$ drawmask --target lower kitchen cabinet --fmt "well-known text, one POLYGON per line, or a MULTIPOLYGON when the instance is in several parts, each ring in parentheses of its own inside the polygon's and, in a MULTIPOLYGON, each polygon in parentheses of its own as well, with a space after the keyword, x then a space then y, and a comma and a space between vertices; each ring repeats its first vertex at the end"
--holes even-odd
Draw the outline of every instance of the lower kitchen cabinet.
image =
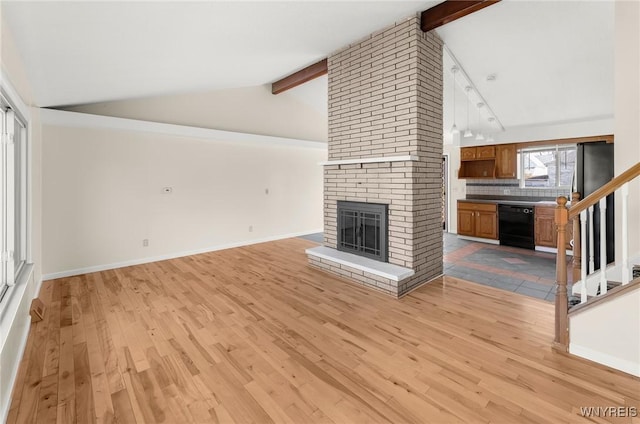
POLYGON ((498 223, 497 206, 494 204, 466 202, 458 202, 458 234, 468 236, 491 239, 498 240, 498 223))
POLYGON ((458 223, 457 227, 459 235, 475 236, 475 216, 476 212, 471 210, 462 210, 458 209, 458 223))
MULTIPOLYGON (((555 206, 549 205, 551 206, 535 206, 535 220, 534 224, 535 232, 535 245, 538 246, 557 248, 557 232, 555 224, 555 206)), ((566 231, 566 249, 571 249, 570 242, 573 237, 573 223, 569 222, 566 231)))

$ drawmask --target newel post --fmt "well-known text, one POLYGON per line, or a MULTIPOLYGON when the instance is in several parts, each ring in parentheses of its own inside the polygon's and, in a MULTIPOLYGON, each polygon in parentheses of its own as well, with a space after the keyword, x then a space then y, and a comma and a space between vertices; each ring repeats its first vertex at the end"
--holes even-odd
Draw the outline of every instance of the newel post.
POLYGON ((557 197, 557 206, 555 212, 555 223, 557 227, 557 242, 556 279, 557 287, 555 299, 555 336, 554 343, 557 350, 567 351, 568 346, 568 315, 567 275, 566 244, 566 229, 568 222, 568 210, 566 206, 567 198, 563 196, 557 197))

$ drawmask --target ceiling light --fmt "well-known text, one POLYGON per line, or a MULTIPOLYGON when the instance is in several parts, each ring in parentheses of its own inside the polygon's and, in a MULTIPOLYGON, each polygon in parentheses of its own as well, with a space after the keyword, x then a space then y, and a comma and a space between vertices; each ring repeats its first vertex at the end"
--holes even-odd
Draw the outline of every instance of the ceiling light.
POLYGON ((473 136, 473 134, 469 127, 469 93, 472 89, 472 87, 468 85, 465 89, 465 90, 467 94, 467 127, 463 135, 464 138, 468 138, 473 136))
POLYGON ((477 104, 478 112, 478 126, 477 135, 475 139, 478 141, 483 141, 484 139, 484 137, 481 131, 480 111, 483 106, 484 108, 484 103, 480 102, 477 104))
POLYGON ((458 67, 454 65, 451 69, 451 73, 452 72, 454 77, 453 82, 453 88, 452 92, 453 96, 453 125, 451 129, 451 134, 454 135, 459 134, 460 131, 458 129, 456 123, 456 94, 455 90, 456 86, 456 74, 459 69, 458 67))
POLYGON ((491 74, 487 76, 486 79, 489 82, 495 82, 497 78, 496 74, 491 74))

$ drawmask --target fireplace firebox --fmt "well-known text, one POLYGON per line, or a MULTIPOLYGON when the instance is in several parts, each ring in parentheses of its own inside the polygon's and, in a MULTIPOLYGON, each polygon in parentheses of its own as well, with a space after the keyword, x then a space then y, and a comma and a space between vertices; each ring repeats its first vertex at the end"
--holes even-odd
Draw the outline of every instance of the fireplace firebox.
POLYGON ((384 262, 388 261, 387 237, 388 217, 388 205, 361 202, 337 201, 337 246, 338 250, 347 252, 384 262))

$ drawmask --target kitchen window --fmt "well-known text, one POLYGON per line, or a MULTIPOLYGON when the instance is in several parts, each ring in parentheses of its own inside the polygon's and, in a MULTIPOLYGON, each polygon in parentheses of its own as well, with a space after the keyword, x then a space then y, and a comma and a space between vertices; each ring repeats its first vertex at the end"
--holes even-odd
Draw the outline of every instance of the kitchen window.
POLYGON ((18 281, 21 274, 24 270, 27 259, 27 139, 26 121, 12 108, 8 98, 0 94, 1 151, 0 156, 0 225, 2 229, 0 240, 0 258, 1 262, 0 273, 0 312, 6 305, 6 296, 11 287, 18 281))
POLYGON ((574 174, 576 159, 576 145, 557 145, 534 148, 525 148, 520 150, 518 154, 518 176, 521 188, 570 188, 572 184, 572 179, 574 174))

